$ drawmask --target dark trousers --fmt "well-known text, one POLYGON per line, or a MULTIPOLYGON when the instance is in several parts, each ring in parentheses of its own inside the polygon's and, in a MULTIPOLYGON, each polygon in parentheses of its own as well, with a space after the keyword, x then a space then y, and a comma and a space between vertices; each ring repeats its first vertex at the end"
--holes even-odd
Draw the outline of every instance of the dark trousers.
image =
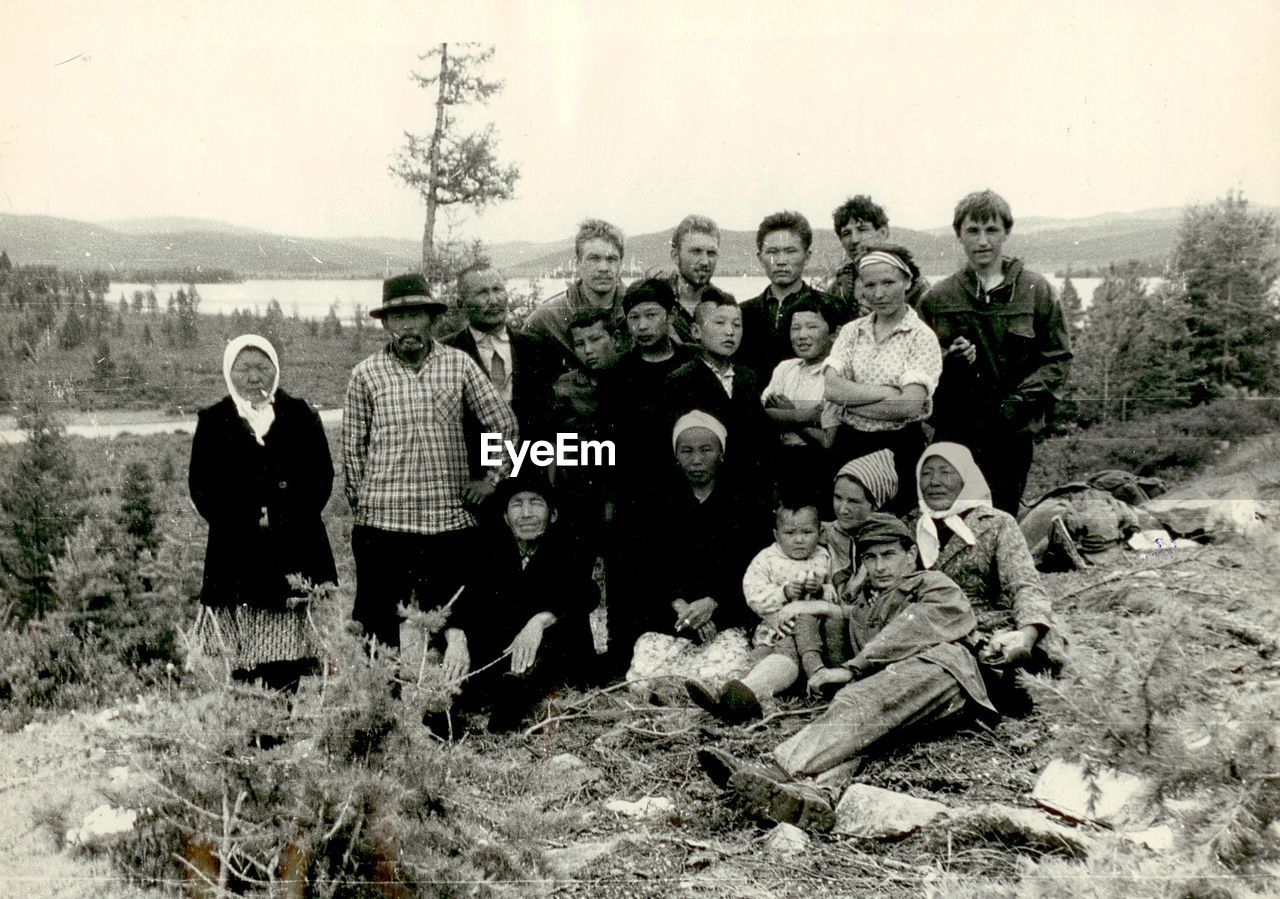
POLYGON ((473 566, 477 529, 470 528, 429 535, 390 531, 356 525, 351 533, 357 584, 352 617, 362 625, 365 633, 392 647, 398 647, 400 619, 396 607, 401 603, 427 610, 444 605, 465 581, 473 566))
POLYGON ((992 425, 981 430, 940 426, 934 440, 959 443, 968 447, 991 488, 994 507, 1017 518, 1033 455, 1033 435, 1025 431, 1017 431, 997 425, 992 425))
POLYGON ((898 429, 883 431, 861 431, 843 425, 838 429, 832 450, 832 478, 841 466, 851 460, 886 448, 892 451, 899 484, 897 495, 886 503, 883 511, 902 517, 917 505, 916 481, 915 470, 926 443, 921 422, 911 422, 898 429))

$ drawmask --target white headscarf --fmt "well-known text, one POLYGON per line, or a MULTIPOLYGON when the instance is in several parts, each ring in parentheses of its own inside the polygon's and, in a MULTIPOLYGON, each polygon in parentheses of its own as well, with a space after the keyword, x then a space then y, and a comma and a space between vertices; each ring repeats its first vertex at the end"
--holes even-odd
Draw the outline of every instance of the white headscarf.
POLYGON ((682 416, 676 421, 672 434, 673 450, 681 433, 692 428, 703 428, 713 433, 719 440, 723 452, 726 448, 727 440, 727 431, 723 424, 713 416, 700 410, 694 410, 682 416))
POLYGON ((243 334, 231 340, 224 351, 223 366, 223 376, 230 396, 241 418, 245 420, 258 444, 263 445, 265 436, 270 429, 275 417, 273 403, 279 383, 279 364, 276 352, 270 342, 261 336, 253 334, 243 334), (275 369, 275 377, 267 396, 254 401, 238 394, 231 378, 231 369, 238 355, 247 348, 259 349, 269 358, 275 369))
POLYGON ((973 546, 976 541, 974 534, 960 516, 971 509, 992 505, 991 489, 967 447, 956 443, 942 442, 927 446, 916 466, 918 504, 921 513, 917 526, 917 539, 922 565, 930 569, 940 555, 940 542, 935 520, 942 519, 953 532, 969 546, 973 546), (941 457, 956 469, 964 483, 959 495, 948 509, 935 511, 926 502, 920 486, 920 475, 924 461, 933 456, 941 457))

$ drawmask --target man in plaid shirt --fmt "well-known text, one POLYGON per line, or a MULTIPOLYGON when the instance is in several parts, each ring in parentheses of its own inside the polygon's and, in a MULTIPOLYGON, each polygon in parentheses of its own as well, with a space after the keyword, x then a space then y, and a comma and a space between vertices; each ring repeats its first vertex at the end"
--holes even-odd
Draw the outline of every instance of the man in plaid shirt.
MULTIPOLYGON (((423 609, 442 605, 466 579, 476 556, 476 510, 511 468, 509 459, 473 481, 470 476, 463 424, 465 409, 473 413, 485 432, 495 432, 515 444, 519 438, 516 417, 482 369, 466 353, 443 345, 429 336, 447 304, 431 296, 424 278, 408 273, 384 281, 382 307, 371 311, 391 336, 387 346, 355 365, 347 388, 342 435, 346 495, 354 516, 352 543, 358 581, 353 616, 369 635, 390 646, 399 646, 398 603, 415 601, 423 609)), ((448 630, 445 669, 450 677, 462 676, 469 666, 465 635, 458 629, 448 630)))

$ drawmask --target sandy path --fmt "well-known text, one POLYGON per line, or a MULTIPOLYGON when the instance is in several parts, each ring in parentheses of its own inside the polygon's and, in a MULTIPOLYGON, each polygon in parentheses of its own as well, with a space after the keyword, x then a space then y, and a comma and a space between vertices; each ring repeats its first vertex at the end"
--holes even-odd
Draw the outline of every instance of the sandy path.
POLYGON ((98 899, 126 899, 157 896, 124 883, 104 858, 94 858, 74 849, 61 849, 50 827, 36 823, 39 816, 63 808, 64 827, 77 827, 89 811, 106 801, 101 791, 111 786, 110 770, 129 761, 104 747, 116 741, 108 738, 110 712, 94 716, 78 712, 48 723, 33 725, 21 732, 0 734, 0 897, 94 897, 98 899))

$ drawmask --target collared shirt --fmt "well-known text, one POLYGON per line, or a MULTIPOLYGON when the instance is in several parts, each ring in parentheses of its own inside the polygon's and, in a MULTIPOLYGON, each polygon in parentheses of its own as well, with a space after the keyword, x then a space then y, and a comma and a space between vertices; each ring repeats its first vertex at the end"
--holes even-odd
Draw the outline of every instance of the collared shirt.
MULTIPOLYGON (((761 401, 767 408, 770 397, 784 397, 797 408, 813 408, 822 406, 825 383, 824 372, 830 364, 830 355, 814 363, 798 358, 788 359, 781 362, 774 369, 769 383, 761 394, 761 401)), ((785 445, 806 446, 805 440, 794 431, 784 431, 781 435, 781 442, 785 445)))
MULTIPOLYGON (((882 340, 876 340, 874 329, 877 316, 873 314, 850 322, 842 328, 833 345, 829 358, 844 377, 859 383, 901 387, 911 384, 924 385, 927 397, 922 414, 916 420, 926 419, 932 411, 932 397, 942 370, 942 356, 937 337, 911 308, 907 307, 902 318, 882 340)), ((901 428, 904 422, 884 421, 859 415, 856 407, 827 403, 821 420, 824 427, 844 424, 862 431, 884 431, 901 428)))
POLYGON ((495 352, 505 365, 505 375, 500 385, 495 381, 500 397, 509 404, 513 397, 512 379, 513 365, 510 337, 505 326, 500 326, 489 332, 479 331, 472 327, 467 327, 477 347, 479 358, 487 374, 493 379, 493 357, 495 352))
MULTIPOLYGON (((416 371, 395 357, 389 346, 359 362, 353 370, 346 393, 342 437, 346 497, 353 510, 355 524, 402 532, 433 534, 473 526, 478 522, 462 500, 462 492, 470 476, 463 422, 464 408, 472 410, 485 432, 501 433, 503 440, 518 442, 518 425, 510 406, 501 399, 483 370, 465 353, 433 341, 421 367, 416 371)), ((491 470, 493 479, 501 479, 512 467, 504 449, 502 465, 491 470)))
POLYGON ((726 395, 732 398, 733 394, 734 374, 734 369, 732 363, 723 369, 718 368, 704 358, 702 361, 712 373, 725 391, 726 395))

